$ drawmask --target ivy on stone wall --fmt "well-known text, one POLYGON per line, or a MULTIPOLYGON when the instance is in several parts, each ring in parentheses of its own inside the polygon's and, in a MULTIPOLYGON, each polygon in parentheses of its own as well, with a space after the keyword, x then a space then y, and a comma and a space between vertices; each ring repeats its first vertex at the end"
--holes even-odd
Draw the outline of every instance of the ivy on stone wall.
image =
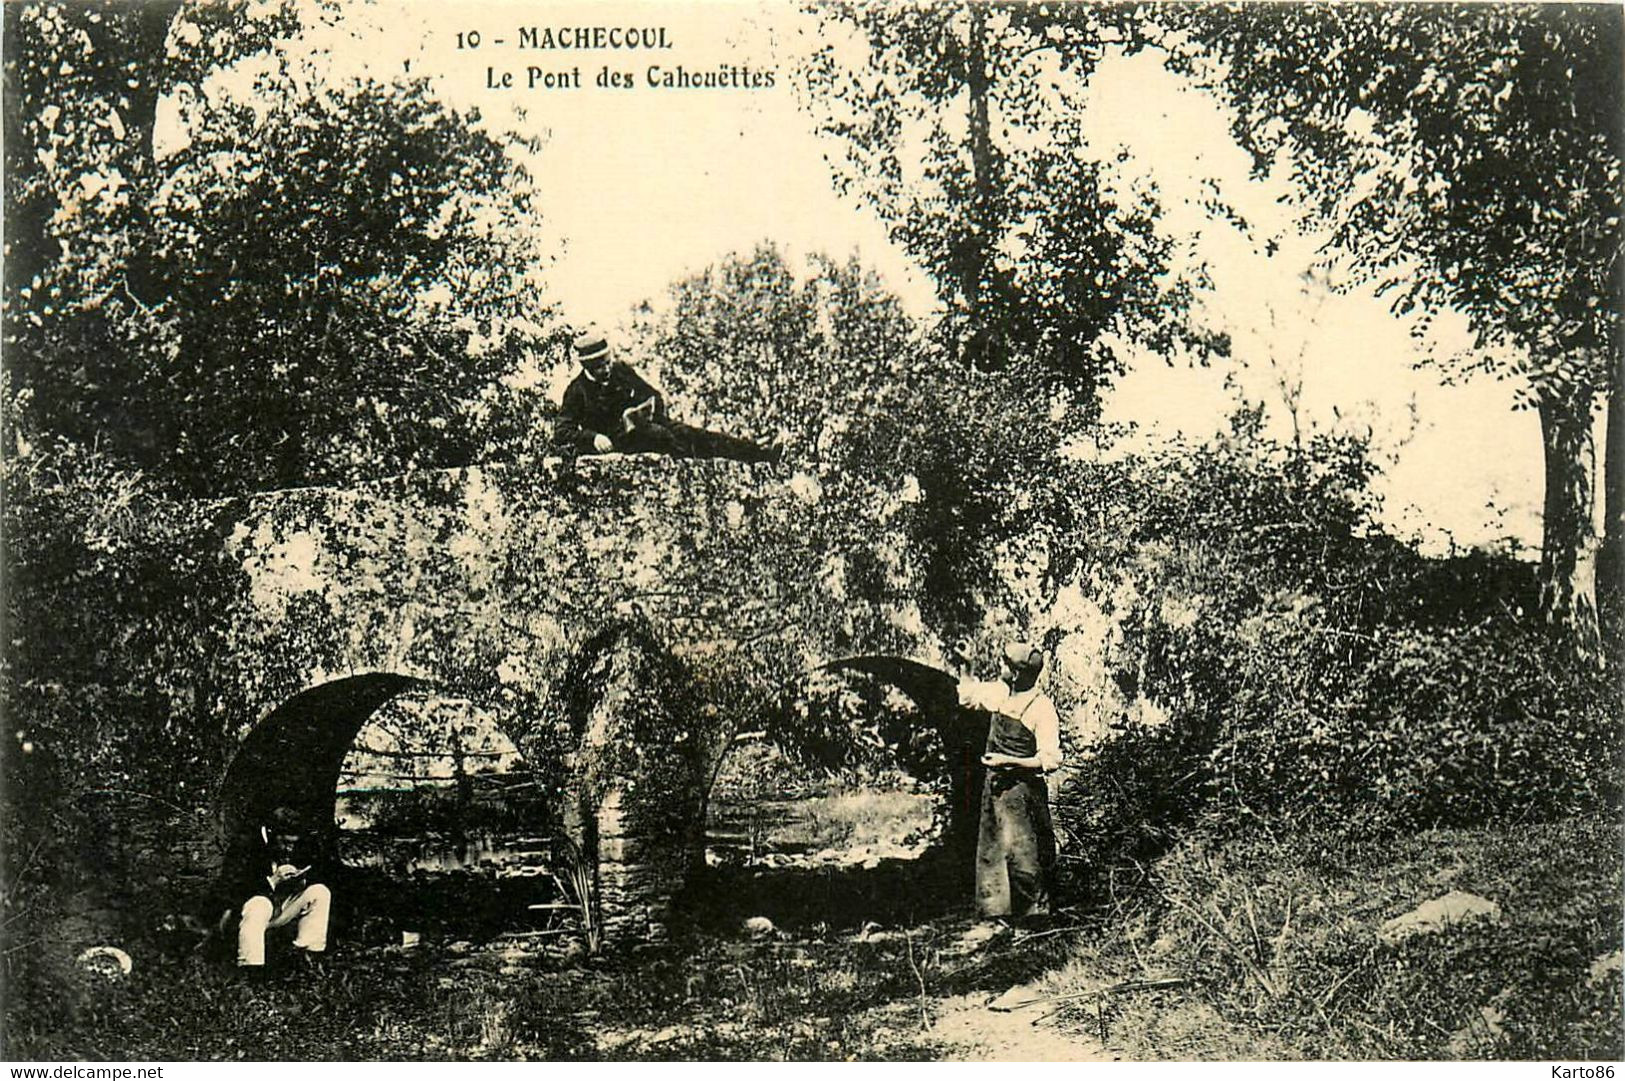
POLYGON ((922 631, 900 618, 910 590, 906 559, 888 556, 889 577, 870 593, 832 584, 843 556, 826 524, 841 521, 840 535, 889 547, 884 497, 838 502, 820 494, 815 477, 778 475, 736 463, 635 458, 424 472, 348 489, 303 489, 212 503, 169 500, 102 460, 64 446, 7 464, 8 632, 4 690, 8 716, 31 748, 7 747, 7 760, 40 774, 47 758, 56 763, 51 787, 70 792, 109 783, 153 792, 180 808, 206 807, 236 742, 283 700, 333 679, 372 671, 412 676, 491 707, 534 768, 551 773, 575 747, 561 737, 559 696, 585 646, 636 609, 693 675, 701 708, 712 710, 698 769, 714 770, 725 731, 760 709, 766 691, 852 646, 910 651, 922 631))

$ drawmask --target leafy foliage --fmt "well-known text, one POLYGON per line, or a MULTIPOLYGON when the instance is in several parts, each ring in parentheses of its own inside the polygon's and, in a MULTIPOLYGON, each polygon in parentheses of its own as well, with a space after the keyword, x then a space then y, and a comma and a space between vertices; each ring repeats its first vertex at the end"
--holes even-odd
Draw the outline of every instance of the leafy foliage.
POLYGON ((1588 666, 1555 650, 1535 630, 1494 621, 1447 629, 1384 628, 1359 649, 1328 647, 1326 629, 1285 620, 1254 629, 1263 637, 1238 659, 1244 691, 1229 709, 1229 731, 1211 753, 1214 786, 1258 814, 1283 814, 1288 820, 1323 819, 1333 807, 1349 829, 1388 831, 1492 821, 1543 820, 1574 810, 1616 806, 1621 791, 1611 752, 1615 739, 1608 684, 1588 666), (1282 675, 1319 683, 1309 694, 1284 685, 1282 675))
POLYGON ((1088 763, 1066 814, 1105 861, 1157 852, 1181 827, 1212 810, 1238 831, 1260 823, 1368 835, 1496 821, 1540 821, 1617 804, 1621 794, 1608 678, 1539 628, 1527 570, 1506 558, 1478 552, 1441 565, 1368 528, 1370 464, 1357 440, 1317 437, 1298 449, 1261 441, 1254 416, 1242 415, 1231 437, 1192 451, 1174 446, 1124 463, 1138 506, 1116 509, 1122 535, 1089 553, 1089 562, 1114 579, 1125 638, 1113 666, 1131 698, 1156 707, 1123 721, 1117 738, 1088 763))
MULTIPOLYGON (((1546 465, 1541 607, 1546 619, 1585 645, 1594 645, 1598 604, 1592 507, 1597 465, 1590 435, 1595 398, 1606 393, 1610 411, 1622 410, 1620 299, 1625 290, 1620 112, 1625 96, 1619 61, 1625 25, 1617 8, 1492 3, 1459 10, 1423 4, 1359 5, 1309 4, 1280 9, 1242 4, 1165 9, 1174 65, 1197 74, 1235 105, 1232 132, 1263 172, 1280 160, 1293 172, 1306 223, 1329 231, 1328 260, 1392 297, 1396 312, 1418 314, 1414 329, 1425 340, 1434 321, 1449 310, 1465 313, 1476 336, 1473 350, 1439 359, 1448 377, 1481 373, 1517 377, 1519 391, 1541 411, 1546 465)), ((1607 480, 1609 515, 1601 599, 1606 613, 1619 607, 1616 579, 1625 563, 1625 492, 1613 474, 1607 480)), ((1612 444, 1625 432, 1616 421, 1609 429, 1612 444)), ((1607 452, 1618 474, 1619 445, 1607 452)))
MULTIPOLYGON (((102 127, 79 113, 112 108, 114 132, 123 130, 115 106, 85 88, 67 109, 44 100, 57 90, 18 60, 24 122, 9 131, 45 163, 15 189, 15 208, 52 207, 40 236, 19 238, 41 262, 36 274, 8 280, 6 334, 14 386, 33 391, 22 434, 50 431, 102 445, 121 458, 201 495, 341 479, 489 455, 513 402, 498 380, 517 366, 520 350, 546 331, 528 180, 508 144, 430 98, 426 83, 310 86, 282 66, 259 74, 247 103, 210 84, 181 97, 181 148, 153 161, 149 145, 103 144, 102 127)), ((21 32, 36 50, 32 63, 60 55, 64 67, 97 62, 93 37, 74 20, 97 24, 97 10, 44 7, 23 12, 21 32)), ((130 52, 124 67, 146 80, 165 64, 163 49, 130 52)), ((178 20, 169 32, 206 50, 222 35, 178 20)), ((271 46, 249 34, 243 49, 271 46)))
POLYGON ((36 445, 26 457, 9 456, 4 464, 6 557, 4 699, 20 736, 6 743, 7 780, 32 793, 37 787, 29 778, 43 774, 62 789, 40 805, 78 796, 87 787, 131 788, 163 794, 174 804, 201 798, 209 778, 198 774, 197 765, 220 754, 224 732, 206 721, 212 702, 211 662, 225 633, 212 607, 231 590, 231 571, 221 562, 175 541, 211 520, 211 507, 154 494, 144 477, 121 468, 109 455, 62 440, 36 445), (25 742, 34 748, 27 756, 18 753, 25 742), (153 542, 154 530, 172 542, 153 542))
POLYGON ((815 254, 800 275, 776 246, 764 242, 750 252, 727 255, 703 272, 673 283, 658 310, 653 304, 642 305, 634 331, 643 352, 660 365, 667 390, 687 402, 710 424, 767 438, 782 430, 800 454, 833 465, 847 465, 844 432, 863 418, 899 408, 909 394, 908 385, 919 355, 918 331, 874 273, 852 259, 843 264, 815 254))
POLYGON ((192 360, 163 385, 163 395, 200 414, 178 440, 183 460, 239 461, 247 472, 284 483, 372 475, 383 470, 472 460, 487 449, 483 437, 499 401, 498 379, 514 368, 529 336, 514 329, 523 317, 542 314, 533 268, 544 260, 525 238, 535 211, 524 175, 504 145, 429 99, 425 82, 393 88, 365 84, 315 97, 296 111, 255 119, 246 108, 193 141, 188 169, 177 170, 161 204, 168 238, 160 251, 171 265, 187 269, 172 280, 180 355, 192 360), (242 274, 289 234, 302 240, 274 275, 242 274), (255 130, 254 153, 242 153, 247 130, 255 130), (220 192, 221 170, 235 182, 220 192))
POLYGON ((1495 3, 1458 10, 1415 4, 1369 6, 1320 4, 1281 10, 1235 5, 1183 10, 1176 59, 1203 75, 1237 106, 1231 132, 1263 171, 1287 155, 1305 210, 1330 228, 1334 253, 1354 274, 1393 294, 1396 311, 1421 311, 1424 329, 1435 314, 1454 308, 1468 313, 1479 339, 1472 355, 1444 359, 1460 371, 1511 369, 1526 377, 1532 393, 1560 398, 1605 385, 1608 363, 1617 361, 1621 246, 1620 19, 1617 10, 1495 3))
POLYGON ((873 597, 895 593, 902 565, 919 561, 922 585, 904 599, 920 606, 923 617, 944 633, 962 633, 982 618, 986 591, 999 589, 999 545, 1026 535, 1052 511, 1056 528, 1064 530, 1077 513, 1063 480, 1048 480, 1062 445, 1085 426, 1091 411, 1087 395, 1054 384, 1041 363, 1023 358, 994 373, 960 369, 909 320, 875 275, 854 261, 839 263, 815 254, 800 274, 773 245, 763 244, 747 255, 737 254, 672 287, 669 306, 644 306, 635 329, 640 348, 658 365, 663 383, 706 423, 756 434, 788 432, 791 461, 804 463, 817 485, 817 511, 827 548, 844 559, 844 578, 854 591, 873 597), (866 525, 876 489, 890 495, 881 515, 904 526, 908 552, 877 550, 866 525))
POLYGON ((1002 3, 922 6, 841 3, 815 6, 830 38, 800 74, 808 103, 824 133, 839 142, 832 162, 840 188, 866 198, 902 245, 930 272, 945 308, 947 351, 974 367, 1001 368, 1017 356, 1033 357, 1049 380, 1091 395, 1120 367, 1109 338, 1136 338, 1155 351, 1224 351, 1228 344, 1187 319, 1206 274, 1157 228, 1162 206, 1154 189, 1131 189, 1115 180, 1102 148, 1091 147, 1079 105, 1089 73, 1111 43, 1120 40, 1122 21, 1114 10, 1078 5, 1063 10, 1002 3))
MULTIPOLYGON (((244 59, 275 52, 282 41, 299 31, 304 21, 294 2, 255 4, 235 0, 196 6, 173 0, 127 5, 113 0, 79 0, 75 3, 41 2, 15 5, 6 30, 7 312, 14 316, 26 306, 36 311, 67 298, 41 279, 55 263, 86 268, 99 257, 92 240, 112 245, 129 266, 125 287, 147 297, 150 253, 140 245, 151 200, 162 174, 154 162, 160 100, 199 94, 211 75, 244 59)), ((321 18, 319 6, 303 13, 321 18)))
POLYGON ((925 716, 917 704, 883 682, 821 674, 790 690, 787 699, 769 717, 769 734, 790 753, 792 760, 830 772, 874 779, 894 771, 937 783, 960 764, 949 760, 947 743, 937 725, 952 719, 925 716))

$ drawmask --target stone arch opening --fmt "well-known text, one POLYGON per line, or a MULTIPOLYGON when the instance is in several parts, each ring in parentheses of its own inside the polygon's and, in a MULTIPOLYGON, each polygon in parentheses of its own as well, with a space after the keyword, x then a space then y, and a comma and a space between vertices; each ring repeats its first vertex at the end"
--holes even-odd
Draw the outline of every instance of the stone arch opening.
POLYGON ((763 731, 744 733, 725 751, 707 807, 707 871, 715 896, 730 898, 727 912, 715 901, 712 915, 725 919, 747 907, 778 922, 860 926, 947 910, 968 897, 975 852, 986 716, 958 707, 955 676, 907 658, 876 654, 840 659, 804 673, 783 690, 782 704, 763 731))
POLYGON ((427 680, 390 673, 371 673, 337 679, 306 689, 281 702, 244 737, 227 766, 218 791, 218 812, 225 837, 232 838, 279 806, 289 807, 313 825, 333 821, 335 792, 344 761, 358 732, 381 706, 400 695, 432 686, 427 680))
POLYGON ((349 864, 402 870, 456 871, 515 863, 540 850, 543 835, 557 826, 548 783, 516 745, 500 710, 468 698, 434 690, 402 694, 381 705, 358 731, 345 758, 334 796, 339 855, 349 864))
MULTIPOLYGON (((668 650, 645 618, 613 618, 587 636, 539 704, 562 755, 550 773, 531 834, 538 869, 559 863, 555 841, 566 840, 590 870, 598 918, 604 934, 658 935, 666 930, 666 915, 686 893, 693 872, 704 870, 710 887, 706 824, 719 768, 736 749, 727 745, 727 721, 713 701, 716 692, 668 650)), ((337 802, 342 776, 358 774, 357 737, 402 702, 455 698, 431 681, 387 672, 336 679, 296 694, 273 709, 242 741, 220 785, 220 818, 229 835, 279 805, 290 806, 312 823, 325 823, 334 861, 359 868, 338 846, 337 802)), ((985 719, 958 709, 952 676, 917 662, 879 654, 847 658, 814 669, 825 678, 880 689, 913 704, 906 725, 934 741, 935 753, 899 762, 933 787, 930 798, 940 815, 919 858, 885 854, 834 870, 870 873, 856 893, 885 901, 868 907, 868 918, 883 918, 884 904, 919 895, 940 880, 942 897, 956 897, 973 859, 985 719)), ((843 886, 825 876, 818 882, 783 880, 785 911, 816 914, 823 906, 806 904, 809 885, 836 905, 843 886)), ((400 882, 403 861, 383 859, 368 869, 381 896, 400 882)), ((476 905, 487 917, 498 907, 515 908, 492 878, 476 905)), ((510 742, 511 754, 533 752, 530 739, 510 742)), ((529 900, 551 900, 544 876, 529 900)), ((735 895, 729 909, 756 902, 735 895)), ((519 734, 506 722, 498 727, 511 739, 519 734)), ((462 752, 482 755, 488 748, 469 745, 462 752)), ((436 747, 430 750, 444 759, 455 750, 436 747)), ((372 750, 410 750, 372 744, 372 750)))
POLYGON ((898 692, 914 703, 921 723, 933 734, 941 754, 916 763, 915 773, 923 781, 944 781, 947 786, 947 818, 941 838, 944 849, 968 868, 974 859, 981 789, 986 772, 979 762, 987 741, 988 719, 984 713, 961 708, 957 695, 957 676, 912 659, 880 654, 873 654, 840 659, 823 666, 823 671, 867 678, 898 692))
POLYGON ((495 710, 425 680, 386 672, 341 678, 304 690, 276 706, 242 741, 226 770, 218 796, 220 823, 228 840, 282 806, 291 808, 307 823, 334 864, 345 903, 336 908, 335 919, 357 938, 384 941, 404 931, 494 932, 551 918, 528 916, 529 904, 558 901, 549 870, 555 865, 559 821, 549 800, 551 789, 528 765, 505 773, 505 788, 528 790, 510 805, 511 791, 478 793, 480 770, 468 766, 493 752, 486 744, 500 744, 500 756, 523 759, 512 726, 495 710), (393 716, 398 742, 379 739, 393 716), (379 797, 366 807, 357 790, 379 797), (380 786, 378 780, 418 782, 380 786), (478 715, 481 725, 465 723, 478 715))

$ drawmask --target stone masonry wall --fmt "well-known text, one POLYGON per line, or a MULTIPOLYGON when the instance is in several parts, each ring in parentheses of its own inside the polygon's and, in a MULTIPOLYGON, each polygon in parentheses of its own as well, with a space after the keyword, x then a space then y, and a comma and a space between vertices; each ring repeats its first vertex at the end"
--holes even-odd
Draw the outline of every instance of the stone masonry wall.
MULTIPOLYGON (((594 756, 627 741, 563 733, 570 720, 560 709, 576 689, 559 685, 585 643, 602 628, 631 614, 684 671, 725 669, 756 686, 784 686, 818 663, 856 651, 916 652, 927 635, 914 600, 914 577, 893 519, 899 504, 885 493, 836 502, 818 479, 723 461, 686 461, 643 456, 549 463, 539 470, 493 467, 423 473, 353 489, 310 489, 267 494, 232 506, 214 543, 240 572, 240 588, 226 602, 232 649, 219 659, 219 712, 241 733, 287 696, 342 676, 375 671, 413 676, 498 708, 525 755, 566 755, 573 784, 592 774, 594 756), (882 567, 862 594, 847 584, 846 563, 859 551, 866 567, 882 567)), ((564 792, 572 817, 596 817, 601 899, 611 931, 658 933, 661 911, 681 883, 691 858, 684 831, 639 802, 653 799, 699 809, 703 791, 665 792, 633 763, 620 783, 590 794, 564 792)), ((686 705, 692 715, 662 718, 664 736, 696 752, 732 720, 727 701, 686 705)), ((662 711, 619 688, 588 708, 629 732, 645 718, 615 717, 616 710, 662 711)), ((686 768, 691 787, 710 775, 698 758, 686 768)))
POLYGON ((727 461, 687 461, 643 457, 548 464, 537 471, 497 466, 424 473, 354 489, 313 489, 265 494, 234 508, 229 533, 215 541, 243 574, 227 613, 234 629, 229 684, 221 688, 220 709, 244 729, 277 702, 300 690, 343 675, 374 670, 410 675, 524 705, 545 700, 572 651, 615 614, 638 608, 679 655, 736 654, 765 678, 789 677, 827 658, 862 649, 907 650, 925 633, 912 606, 913 579, 880 497, 866 506, 822 506, 818 484, 727 461), (893 572, 865 597, 841 587, 843 561, 860 546, 893 572))

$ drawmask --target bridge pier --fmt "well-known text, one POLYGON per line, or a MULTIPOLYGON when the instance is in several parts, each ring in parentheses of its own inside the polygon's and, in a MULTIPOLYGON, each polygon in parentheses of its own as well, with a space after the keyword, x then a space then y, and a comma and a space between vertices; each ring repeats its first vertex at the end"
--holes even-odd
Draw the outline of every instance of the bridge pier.
POLYGON ((641 835, 628 812, 624 790, 610 792, 597 809, 595 820, 599 917, 604 934, 609 940, 661 940, 669 937, 671 905, 686 882, 691 867, 681 844, 674 844, 671 839, 641 835))
POLYGON ((705 750, 713 741, 716 712, 701 708, 691 677, 639 621, 625 620, 609 625, 582 648, 567 682, 579 714, 567 718, 582 734, 571 772, 563 824, 593 868, 599 923, 607 940, 667 938, 672 904, 698 864, 695 838, 702 833, 707 778, 705 750))

